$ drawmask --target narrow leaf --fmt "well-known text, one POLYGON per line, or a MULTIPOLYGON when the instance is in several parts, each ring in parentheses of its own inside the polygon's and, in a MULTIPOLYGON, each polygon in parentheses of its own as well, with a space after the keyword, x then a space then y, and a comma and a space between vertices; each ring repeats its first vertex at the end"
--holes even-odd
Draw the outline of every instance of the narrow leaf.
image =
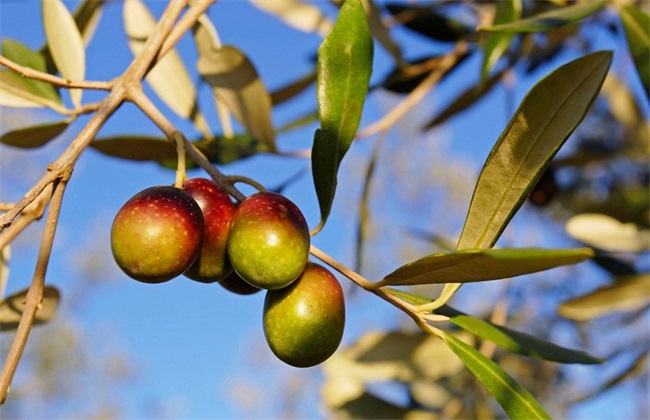
POLYGON ((607 286, 602 287, 590 293, 563 303, 558 309, 559 314, 563 317, 578 321, 585 321, 615 313, 630 311, 646 307, 650 304, 650 274, 642 274, 627 277, 607 286))
MULTIPOLYGON (((507 50, 511 42, 514 35, 509 33, 489 33, 486 38, 484 49, 483 62, 481 68, 481 84, 483 84, 499 59, 507 50)), ((521 0, 505 0, 497 2, 495 17, 493 23, 495 25, 507 23, 520 19, 522 11, 522 4, 521 0)))
POLYGON ((271 98, 263 82, 258 75, 257 71, 249 58, 236 48, 231 46, 215 47, 207 31, 203 26, 199 26, 195 32, 195 38, 199 52, 197 67, 200 74, 210 85, 218 100, 223 102, 241 124, 255 139, 264 144, 271 150, 275 150, 275 136, 273 128, 271 111, 272 107, 271 98))
POLYGON ((22 148, 34 148, 43 146, 63 132, 69 126, 69 121, 58 121, 60 122, 47 123, 28 127, 14 130, 3 134, 0 138, 0 143, 11 146, 22 148))
POLYGON ((118 136, 112 137, 95 139, 90 143, 90 147, 103 154, 113 157, 137 161, 163 161, 177 158, 177 152, 175 146, 165 138, 138 136, 118 136))
POLYGON ((635 64, 637 72, 645 89, 646 94, 650 96, 650 15, 641 10, 630 5, 626 5, 620 8, 620 16, 626 36, 628 46, 635 64))
MULTIPOLYGON (((72 81, 80 81, 84 80, 86 67, 85 48, 82 37, 72 16, 61 0, 41 0, 44 29, 47 41, 53 60, 62 76, 66 79, 72 81)), ((80 106, 83 91, 79 89, 71 89, 70 92, 72 103, 76 106, 80 106)))
MULTIPOLYGON (((13 330, 17 328, 21 316, 24 310, 26 297, 28 290, 25 289, 10 296, 0 302, 0 331, 13 330)), ((48 321, 53 318, 56 312, 60 298, 60 292, 54 286, 44 286, 42 303, 36 314, 34 321, 35 325, 41 324, 48 321)))
POLYGON ((450 118, 465 110, 476 103, 494 88, 503 77, 505 70, 490 77, 487 81, 478 83, 479 85, 472 86, 456 96, 455 100, 446 107, 424 126, 424 129, 429 129, 446 121, 450 118))
POLYGON ((586 213, 574 216, 569 219, 566 224, 566 231, 570 236, 587 244, 605 251, 618 252, 642 252, 650 249, 650 230, 641 228, 633 223, 623 223, 614 218, 604 214, 592 213, 586 213))
MULTIPOLYGON (((41 72, 47 72, 46 58, 38 52, 32 50, 24 44, 20 42, 5 38, 2 41, 2 54, 7 58, 23 66, 28 67, 41 72)), ((51 101, 61 103, 61 99, 57 90, 51 84, 37 80, 22 77, 14 73, 10 73, 23 82, 36 94, 51 101)))
POLYGON ((493 246, 511 219, 518 210, 541 175, 564 142, 582 120, 599 92, 611 62, 612 52, 604 51, 587 55, 562 66, 537 83, 528 93, 494 146, 482 170, 475 188, 466 220, 457 248, 489 248, 493 246))
POLYGON ((313 176, 321 213, 321 227, 329 216, 337 184, 337 174, 340 163, 349 148, 358 128, 366 95, 368 91, 373 55, 373 43, 365 13, 360 0, 346 0, 341 9, 333 29, 323 42, 319 48, 317 70, 317 95, 319 111, 320 129, 316 131, 312 151, 313 176))
POLYGON ((452 335, 437 329, 437 334, 463 362, 501 406, 509 417, 513 419, 552 419, 549 415, 531 394, 495 363, 472 347, 452 335))
POLYGON ((552 250, 533 248, 525 249, 468 249, 431 255, 404 265, 386 276, 382 281, 375 283, 373 287, 381 287, 391 285, 411 285, 426 284, 463 283, 493 280, 514 277, 546 270, 560 266, 577 263, 593 256, 593 252, 589 249, 552 250))
MULTIPOLYGON (((433 313, 449 317, 449 321, 463 329, 481 338, 492 342, 508 350, 522 355, 539 359, 561 363, 594 364, 600 364, 606 361, 581 351, 569 349, 521 332, 480 319, 457 310, 447 305, 441 307, 436 309, 433 313)), ((423 305, 429 303, 430 299, 411 293, 399 290, 391 289, 390 293, 414 305, 423 305)))
POLYGON ((513 22, 490 26, 480 26, 476 29, 480 31, 501 32, 538 32, 560 27, 580 20, 595 13, 603 8, 607 5, 608 0, 595 0, 559 8, 524 19, 513 22))
POLYGON ((271 1, 261 0, 251 0, 251 3, 260 9, 275 16, 290 26, 301 31, 309 33, 316 33, 324 37, 329 32, 332 26, 331 20, 326 16, 322 12, 316 5, 299 0, 275 0, 271 1))
MULTIPOLYGON (((191 119, 199 131, 206 136, 210 135, 210 131, 204 118, 198 109, 195 86, 179 54, 175 49, 170 51, 150 70, 145 79, 157 95, 170 109, 181 117, 187 119, 191 119)), ((153 31, 156 25, 156 21, 142 1, 138 0, 125 0, 123 10, 125 30, 129 40, 129 46, 134 55, 138 55, 142 50, 146 41, 153 31)))
POLYGON ((59 102, 53 101, 33 91, 31 87, 27 84, 23 83, 23 81, 12 72, 5 70, 0 70, 0 105, 12 107, 25 108, 33 108, 48 107, 60 112, 65 112, 65 107, 59 102))

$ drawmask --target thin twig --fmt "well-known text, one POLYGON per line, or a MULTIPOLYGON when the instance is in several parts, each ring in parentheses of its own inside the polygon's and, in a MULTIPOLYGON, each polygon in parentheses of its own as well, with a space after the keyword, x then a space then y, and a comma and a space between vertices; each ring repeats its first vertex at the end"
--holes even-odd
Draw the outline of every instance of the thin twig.
POLYGON ((4 56, 0 55, 0 64, 14 71, 23 77, 46 82, 55 86, 72 89, 73 88, 100 90, 111 90, 113 86, 113 81, 72 81, 44 72, 39 71, 25 66, 20 65, 10 60, 4 56))
POLYGON ((66 176, 55 183, 54 189, 47 216, 33 278, 27 293, 25 305, 16 332, 0 375, 0 404, 4 403, 13 377, 24 348, 37 311, 42 301, 46 272, 48 266, 65 187, 71 171, 66 176))

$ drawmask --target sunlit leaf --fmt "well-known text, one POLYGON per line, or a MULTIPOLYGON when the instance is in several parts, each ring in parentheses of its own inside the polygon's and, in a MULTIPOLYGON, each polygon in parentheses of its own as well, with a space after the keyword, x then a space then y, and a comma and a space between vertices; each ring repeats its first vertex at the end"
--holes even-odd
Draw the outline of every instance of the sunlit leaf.
POLYGON ((452 335, 441 330, 437 330, 437 334, 461 360, 483 385, 499 404, 510 418, 515 419, 552 419, 549 415, 531 394, 495 363, 472 347, 452 335))
POLYGON ((486 281, 514 277, 546 270, 564 265, 575 264, 593 256, 593 251, 586 249, 555 250, 549 249, 525 248, 523 249, 467 249, 430 255, 402 266, 388 275, 380 282, 373 284, 373 288, 391 285, 404 285, 460 283, 486 281))
POLYGON ((200 24, 195 31, 195 39, 199 53, 197 68, 202 77, 210 84, 218 100, 224 104, 241 124, 255 139, 264 144, 271 150, 275 150, 275 137, 271 114, 271 98, 264 84, 251 61, 237 48, 230 46, 216 47, 207 29, 200 24))
MULTIPOLYGON (((145 79, 161 100, 172 110, 181 117, 192 120, 199 131, 205 135, 210 135, 210 131, 204 118, 197 107, 195 86, 182 60, 176 50, 171 50, 149 71, 145 79)), ((123 15, 126 34, 129 39, 128 44, 134 55, 138 55, 142 50, 148 38, 154 30, 156 21, 142 1, 138 0, 125 0, 123 10, 123 15)))
MULTIPOLYGON (((2 54, 7 58, 20 65, 31 68, 38 71, 47 72, 46 58, 39 53, 32 50, 23 43, 5 38, 2 41, 2 54)), ((14 73, 8 73, 13 75, 29 86, 30 89, 36 94, 51 101, 61 103, 61 99, 57 90, 51 84, 36 80, 22 77, 14 73)))
POLYGON ((559 8, 520 20, 508 23, 491 26, 480 26, 476 29, 480 31, 503 32, 531 32, 544 31, 566 25, 570 23, 578 21, 599 11, 607 5, 608 0, 595 0, 559 8))
POLYGON ((620 15, 629 48, 635 64, 637 72, 645 89, 646 94, 650 96, 650 15, 638 8, 628 5, 620 7, 620 15))
MULTIPOLYGON (((487 36, 483 49, 484 52, 481 70, 481 83, 484 83, 490 72, 501 57, 507 50, 511 42, 514 35, 509 33, 490 33, 487 36)), ((521 0, 506 0, 497 2, 496 7, 496 11, 493 23, 495 25, 511 22, 520 19, 522 11, 522 4, 521 0)))
POLYGON ((452 18, 437 12, 434 7, 416 4, 388 3, 384 6, 393 16, 397 21, 401 23, 407 28, 414 32, 434 40, 444 42, 456 42, 464 38, 473 33, 469 28, 460 22, 452 18))
POLYGON ((47 123, 13 130, 5 133, 0 136, 0 143, 11 146, 22 148, 36 148, 44 145, 62 133, 69 126, 69 121, 60 121, 58 122, 47 123))
POLYGON ((574 216, 567 221, 566 226, 567 233, 576 239, 581 241, 588 245, 607 251, 618 252, 640 252, 650 249, 650 230, 646 229, 642 229, 633 223, 623 223, 609 216, 603 214, 589 213, 574 216))
MULTIPOLYGON (((49 49, 58 70, 65 79, 72 81, 84 81, 86 68, 85 48, 83 40, 74 20, 68 9, 61 0, 41 0, 44 29, 49 49)), ((70 89, 71 101, 76 106, 80 106, 83 91, 79 89, 70 89)))
MULTIPOLYGON (((5 298, 0 304, 0 331, 15 330, 17 327, 25 307, 25 303, 28 290, 25 289, 5 298)), ((54 286, 45 286, 43 292, 43 297, 41 305, 35 314, 34 325, 41 324, 48 321, 53 318, 56 312, 60 298, 60 292, 54 286)))
POLYGON ((25 108, 33 108, 48 107, 61 112, 65 112, 65 108, 59 103, 35 93, 29 85, 24 83, 11 72, 7 70, 0 70, 0 105, 12 107, 25 108))
POLYGON ((586 321, 615 313, 630 311, 636 310, 650 305, 650 274, 641 274, 621 279, 610 285, 599 288, 587 294, 566 302, 559 306, 558 311, 561 316, 578 321, 586 321))
POLYGON ((577 59, 558 68, 535 85, 527 94, 493 148, 482 170, 475 188, 466 220, 457 249, 472 248, 488 248, 494 245, 508 223, 524 202, 530 191, 566 139, 583 119, 598 93, 609 68, 612 56, 611 52, 596 52, 577 59))
POLYGON ((329 216, 337 184, 337 174, 340 163, 349 148, 358 128, 366 95, 368 90, 372 64, 373 43, 365 13, 360 0, 346 0, 341 9, 333 29, 323 42, 319 48, 317 71, 317 95, 319 111, 320 129, 316 130, 312 151, 312 160, 313 176, 321 213, 321 227, 329 216))
MULTIPOLYGON (((483 339, 494 343, 510 351, 523 355, 544 360, 562 363, 593 364, 605 363, 603 359, 597 358, 581 351, 565 348, 531 335, 516 331, 464 313, 449 306, 445 305, 433 311, 437 314, 449 317, 449 321, 463 329, 483 339)), ((427 298, 407 292, 391 289, 390 293, 395 295, 414 305, 422 305, 431 301, 427 298)))
POLYGON ((324 37, 329 32, 332 26, 332 21, 326 16, 322 12, 316 5, 299 0, 251 0, 251 3, 260 9, 277 17, 290 26, 307 33, 316 33, 324 37))

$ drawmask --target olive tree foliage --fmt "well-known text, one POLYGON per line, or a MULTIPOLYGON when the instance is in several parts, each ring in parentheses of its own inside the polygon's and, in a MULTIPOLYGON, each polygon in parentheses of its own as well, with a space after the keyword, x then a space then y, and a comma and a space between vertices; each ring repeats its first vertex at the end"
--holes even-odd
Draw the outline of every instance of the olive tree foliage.
MULTIPOLYGON (((1 275, 9 262, 8 246, 34 222, 45 218, 30 288, 3 298, 0 308, 0 327, 14 336, 0 375, 0 400, 4 401, 32 327, 52 320, 64 291, 47 284, 46 273, 67 184, 82 153, 95 151, 117 159, 154 162, 171 169, 199 168, 239 202, 245 198, 236 181, 265 185, 265 181, 229 173, 229 164, 260 154, 308 161, 321 220, 312 226, 312 237, 337 228, 330 218, 338 188, 349 180, 342 165, 350 148, 359 142, 373 143, 355 202, 346 215, 357 224, 356 242, 352 246, 357 267, 350 267, 312 244, 311 254, 361 289, 401 311, 412 322, 402 330, 369 332, 324 363, 323 401, 332 412, 357 417, 401 417, 420 413, 454 417, 505 416, 545 419, 627 380, 642 381, 649 337, 642 331, 648 305, 648 273, 641 260, 648 249, 648 109, 650 29, 648 11, 634 1, 530 1, 402 3, 359 0, 308 3, 297 0, 251 1, 254 5, 278 18, 278 23, 323 36, 312 72, 273 92, 268 91, 255 66, 255 59, 235 46, 223 45, 207 12, 219 13, 218 1, 170 1, 161 16, 154 17, 141 0, 125 0, 123 25, 134 60, 112 80, 86 80, 86 68, 100 63, 86 62, 86 46, 100 20, 104 1, 81 1, 73 12, 59 0, 41 2, 45 40, 41 50, 32 50, 18 40, 3 38, 0 59, 0 106, 50 109, 59 119, 2 132, 2 147, 37 149, 76 125, 79 133, 16 203, 2 203, 0 281, 3 286, 12 278, 1 275), (428 99, 454 85, 440 109, 407 133, 416 136, 456 124, 498 88, 510 89, 533 74, 535 82, 509 115, 499 137, 481 140, 493 145, 472 185, 463 223, 451 239, 437 233, 435 224, 406 232, 429 241, 431 250, 377 275, 367 267, 382 266, 367 249, 376 241, 371 232, 378 223, 372 205, 382 197, 375 183, 382 167, 399 166, 398 155, 385 150, 407 140, 394 137, 428 99), (545 271, 577 263, 572 276, 590 263, 602 269, 609 282, 576 294, 566 275, 555 285, 566 299, 551 309, 541 323, 524 319, 531 300, 558 292, 536 284, 534 290, 517 287, 534 273, 538 283, 555 277, 545 271), (509 247, 501 236, 521 209, 566 226, 566 232, 584 247, 546 248, 535 242, 509 247), (563 364, 601 365, 607 357, 630 361, 627 366, 571 398, 559 398, 572 382, 563 375, 563 364), (606 354, 562 346, 547 340, 554 327, 570 322, 590 342, 607 339, 606 328, 627 328, 636 340, 593 349, 606 354), (132 134, 104 137, 101 130, 123 103, 132 103, 160 132, 147 137, 132 134), (316 92, 313 111, 283 127, 273 126, 272 111, 310 89, 316 92), (449 302, 459 291, 476 287, 476 282, 504 282, 503 297, 492 304, 464 302, 462 311, 449 302), (400 405, 372 392, 369 383, 399 383, 409 395, 409 402, 400 405), (290 130, 312 131, 314 139, 300 149, 281 148, 276 140, 290 130), (377 121, 361 125, 364 106, 388 94, 394 101, 377 121), (402 53, 410 39, 431 44, 437 53, 414 59, 402 53), (384 76, 373 73, 373 57, 379 49, 391 58, 394 69, 384 76), (194 78, 213 93, 215 109, 200 108, 194 78), (183 61, 174 46, 185 37, 196 46, 193 62, 183 61), (594 32, 612 39, 617 50, 603 50, 588 36, 594 32), (172 122, 179 117, 190 122, 200 135, 192 139, 172 122), (83 100, 88 89, 106 93, 98 103, 83 100), (621 76, 614 54, 635 69, 621 76), (465 80, 467 88, 458 88, 457 78, 465 80)), ((427 195, 428 168, 391 180, 402 188, 416 188, 415 198, 427 195)), ((444 165, 422 147, 414 151, 413 161, 444 165)), ((399 253, 398 240, 389 247, 399 253)))

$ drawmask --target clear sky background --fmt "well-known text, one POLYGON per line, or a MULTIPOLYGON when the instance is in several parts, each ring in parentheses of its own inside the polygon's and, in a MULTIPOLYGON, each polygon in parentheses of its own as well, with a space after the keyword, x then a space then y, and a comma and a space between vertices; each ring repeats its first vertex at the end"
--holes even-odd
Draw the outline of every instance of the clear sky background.
MULTIPOLYGON (((109 232, 112 219, 124 202, 137 192, 150 186, 173 183, 174 173, 153 164, 140 164, 109 158, 89 149, 80 159, 66 194, 47 280, 63 292, 58 324, 73 325, 79 333, 77 351, 85 355, 83 373, 69 375, 76 391, 56 401, 43 400, 42 407, 32 406, 33 412, 56 416, 82 415, 96 409, 98 400, 119 406, 123 416, 216 417, 279 417, 295 407, 297 416, 322 417, 318 394, 322 378, 319 368, 296 370, 277 361, 265 345, 261 323, 263 293, 245 297, 227 293, 217 285, 198 284, 182 277, 161 285, 147 285, 131 280, 121 273, 110 257, 109 232), (129 365, 127 379, 106 380, 105 365, 126 359, 129 365)), ((389 242, 403 236, 403 228, 430 222, 431 215, 445 226, 438 230, 452 237, 459 233, 477 170, 512 113, 526 91, 552 67, 544 66, 509 93, 498 87, 489 98, 450 127, 425 134, 416 133, 415 126, 441 103, 431 97, 409 115, 396 136, 412 135, 415 141, 431 140, 422 145, 388 146, 388 150, 403 154, 404 165, 415 173, 432 162, 420 162, 417 153, 419 147, 439 149, 440 160, 433 163, 453 167, 430 194, 433 201, 445 196, 445 183, 462 183, 452 214, 439 204, 427 215, 414 211, 412 220, 396 220, 394 225, 375 228, 389 242)), ((250 57, 270 91, 312 71, 314 54, 322 38, 293 30, 243 1, 221 0, 209 13, 224 43, 235 45, 250 57)), ((355 213, 361 181, 372 142, 366 139, 353 146, 340 171, 340 185, 332 217, 325 230, 314 239, 315 244, 346 264, 353 264, 355 213)), ((42 174, 47 164, 56 158, 83 125, 84 117, 59 138, 41 149, 26 151, 0 146, 0 202, 17 200, 42 174)), ((121 2, 110 2, 87 52, 87 79, 110 80, 126 68, 132 57, 123 32, 121 2)), ((348 320, 343 347, 371 329, 405 324, 407 318, 376 298, 356 291, 342 278, 347 295, 348 320)), ((0 36, 19 40, 36 49, 44 43, 39 1, 0 0, 0 36)), ((223 167, 225 173, 250 175, 271 189, 309 168, 307 160, 261 156, 223 167)), ((37 224, 13 244, 8 294, 29 286, 42 224, 37 224)), ((124 105, 101 131, 99 137, 126 134, 158 135, 157 129, 132 106, 124 105)), ((309 171, 283 191, 302 208, 311 228, 317 224, 319 213, 309 171)), ((276 128, 315 108, 315 94, 311 88, 296 101, 273 110, 276 128)), ((545 239, 538 214, 519 216, 528 236, 522 240, 512 233, 505 239, 516 245, 552 246, 555 242, 545 239)), ((404 257, 383 249, 380 241, 370 250, 381 258, 371 260, 363 273, 370 277, 384 274, 402 263, 404 257)), ((382 115, 399 98, 379 92, 366 103, 362 127, 382 115)), ((278 137, 281 150, 310 149, 314 125, 278 137)), ((625 413, 622 395, 618 394, 586 406, 584 414, 625 413)), ((395 30, 396 41, 408 40, 405 51, 410 58, 434 52, 429 44, 395 30)), ((373 82, 379 82, 393 66, 385 52, 376 45, 373 82)), ((378 188, 405 196, 417 190, 417 181, 397 192, 392 173, 378 174, 378 188)), ((474 83, 475 74, 465 68, 465 76, 440 88, 439 98, 446 98, 461 86, 474 83)), ((0 129, 28 124, 18 111, 0 109, 0 129)), ((195 52, 188 37, 178 45, 197 81, 192 65, 195 52)), ((200 95, 213 128, 219 127, 210 105, 209 90, 203 87, 200 95)), ((162 103, 161 108, 190 138, 198 135, 192 127, 176 118, 162 103)), ((26 386, 32 366, 19 365, 16 382, 26 386)), ((490 286, 476 286, 485 297, 495 296, 499 290, 490 286)), ((157 17, 165 5, 163 1, 146 2, 157 17)), ((86 92, 85 101, 100 100, 104 93, 86 92)), ((427 249, 411 243, 409 252, 424 255, 427 249)), ((34 119, 57 117, 49 112, 33 112, 34 119)), ((615 47, 603 35, 593 34, 603 39, 602 49, 615 47)), ((379 214, 391 214, 391 206, 373 209, 379 214)), ((572 58, 563 53, 553 67, 572 58)), ((34 336, 45 335, 46 327, 39 327, 34 336)), ((0 335, 3 345, 11 335, 0 335)), ((72 10, 77 2, 65 2, 72 10)), ((199 170, 189 176, 205 176, 199 170)))

